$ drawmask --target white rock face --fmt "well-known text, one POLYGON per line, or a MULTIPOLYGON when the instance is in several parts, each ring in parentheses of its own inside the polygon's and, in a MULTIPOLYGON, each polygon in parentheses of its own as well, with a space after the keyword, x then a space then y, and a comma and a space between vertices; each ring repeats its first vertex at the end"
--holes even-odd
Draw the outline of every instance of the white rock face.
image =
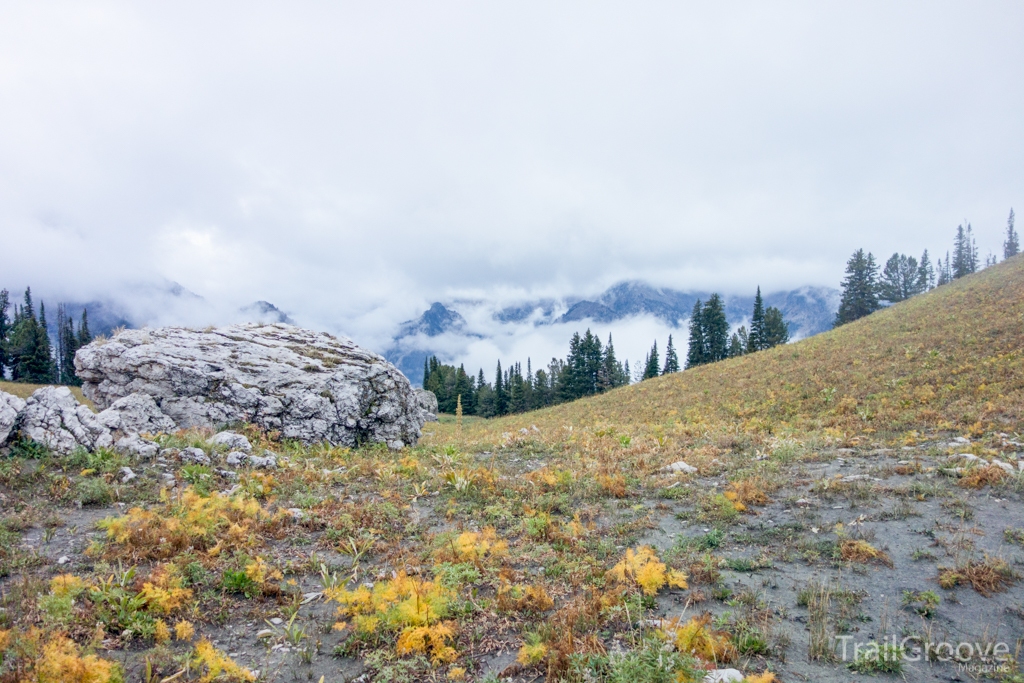
POLYGON ((157 455, 160 446, 155 442, 144 439, 137 434, 132 433, 125 436, 115 442, 114 447, 117 452, 133 455, 144 458, 151 458, 157 455))
POLYGON ((26 406, 20 415, 18 427, 24 436, 46 445, 55 452, 67 455, 78 446, 91 450, 112 445, 113 441, 110 431, 89 408, 78 403, 67 387, 44 387, 35 391, 26 402, 26 406))
POLYGON ((704 683, 741 683, 744 677, 742 673, 735 669, 716 669, 708 672, 704 679, 704 683))
POLYGON ((228 449, 242 451, 246 453, 251 452, 252 448, 251 444, 245 436, 232 431, 224 431, 216 434, 207 441, 210 445, 219 446, 226 446, 228 449))
POLYGON ((150 395, 162 412, 183 428, 247 421, 269 430, 280 430, 283 436, 311 443, 325 441, 350 447, 365 442, 385 443, 395 449, 417 442, 425 415, 408 380, 392 364, 344 339, 283 324, 244 324, 202 331, 179 328, 122 331, 109 340, 94 342, 76 352, 75 365, 86 395, 103 408, 134 392, 150 395))
POLYGON ((149 433, 150 434, 172 432, 178 428, 172 419, 162 413, 152 397, 143 393, 133 393, 113 402, 110 407, 100 413, 97 417, 106 427, 113 431, 119 430, 129 434, 149 433))
POLYGON ((23 399, 8 393, 0 391, 0 446, 4 445, 15 429, 19 415, 26 408, 26 403, 23 399))

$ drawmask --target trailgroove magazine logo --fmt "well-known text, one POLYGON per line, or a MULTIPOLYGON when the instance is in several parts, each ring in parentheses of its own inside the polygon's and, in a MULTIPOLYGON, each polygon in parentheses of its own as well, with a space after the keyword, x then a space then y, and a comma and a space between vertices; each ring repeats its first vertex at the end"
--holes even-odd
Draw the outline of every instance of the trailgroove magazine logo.
POLYGON ((853 635, 835 636, 841 645, 841 660, 856 666, 870 663, 877 664, 895 664, 899 662, 918 662, 923 661, 956 662, 960 671, 973 674, 1010 673, 1012 661, 1016 660, 1006 642, 951 642, 945 641, 933 642, 918 636, 909 636, 899 640, 895 635, 880 642, 855 642, 853 635))

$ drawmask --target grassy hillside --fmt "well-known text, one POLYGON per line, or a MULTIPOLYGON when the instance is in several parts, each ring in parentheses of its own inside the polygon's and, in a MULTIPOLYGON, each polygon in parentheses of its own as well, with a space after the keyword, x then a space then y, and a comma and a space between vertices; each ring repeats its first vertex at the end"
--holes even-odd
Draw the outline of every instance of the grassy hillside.
POLYGON ((464 440, 470 443, 500 442, 502 435, 535 424, 546 435, 570 425, 576 430, 616 431, 620 433, 664 435, 713 431, 754 435, 781 435, 798 432, 845 438, 860 434, 886 434, 940 430, 972 432, 1020 431, 1024 401, 1024 258, 1017 257, 842 327, 793 344, 651 380, 589 399, 532 413, 465 426, 461 435, 450 425, 440 425, 434 438, 464 440))

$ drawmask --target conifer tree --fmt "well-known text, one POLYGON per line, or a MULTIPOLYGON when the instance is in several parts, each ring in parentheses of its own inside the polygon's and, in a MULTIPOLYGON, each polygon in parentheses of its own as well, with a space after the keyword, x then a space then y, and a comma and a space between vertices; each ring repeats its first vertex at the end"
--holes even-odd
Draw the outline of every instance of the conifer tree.
POLYGON ((663 375, 672 373, 679 372, 680 368, 677 353, 674 347, 671 333, 668 338, 665 354, 665 363, 662 372, 663 375))
POLYGON ((608 341, 606 345, 602 365, 602 390, 607 390, 621 386, 628 383, 628 373, 617 360, 613 344, 612 335, 609 334, 608 341))
POLYGON ((430 372, 429 363, 429 359, 425 356, 424 361, 423 377, 422 386, 426 389, 428 383, 430 372))
POLYGON ((659 376, 660 372, 660 366, 656 340, 655 339, 651 350, 647 357, 647 361, 643 377, 645 380, 659 376))
POLYGON ((83 308, 82 314, 79 326, 78 337, 78 344, 79 348, 86 346, 94 340, 89 328, 87 314, 87 309, 83 308))
POLYGON ((707 362, 717 362, 728 357, 729 327, 725 313, 724 304, 719 294, 713 293, 705 304, 702 313, 702 317, 704 328, 705 351, 707 362))
POLYGON ((951 282, 953 278, 950 262, 950 254, 947 250, 945 261, 940 258, 937 262, 938 277, 936 286, 940 286, 951 282))
POLYGON ((971 225, 967 223, 966 230, 962 224, 958 227, 954 243, 952 274, 954 280, 976 272, 978 267, 978 253, 976 244, 974 239, 971 225))
POLYGON ((935 271, 931 263, 930 257, 927 249, 925 249, 922 255, 919 263, 915 288, 915 293, 922 293, 927 291, 935 286, 935 271))
POLYGON ((695 302, 689 323, 689 337, 686 364, 686 368, 694 367, 706 363, 703 315, 703 307, 702 303, 699 299, 695 302))
POLYGON ((1015 217, 1013 209, 1011 207, 1007 223, 1006 238, 1003 244, 1004 259, 1016 256, 1020 251, 1019 237, 1014 228, 1015 217))
POLYGON ((749 340, 747 331, 745 326, 741 325, 731 337, 729 348, 729 357, 736 357, 744 355, 747 351, 749 340))
POLYGON ((789 339, 789 332, 788 323, 784 320, 782 312, 777 307, 768 307, 765 311, 766 348, 772 348, 776 346, 788 343, 789 339))
POLYGON ((507 414, 507 396, 500 360, 497 362, 496 377, 494 388, 494 394, 495 398, 494 402, 495 414, 500 416, 507 414))
POLYGON ((627 385, 630 384, 632 377, 628 359, 624 360, 624 380, 623 385, 627 385))
POLYGON ((872 313, 880 308, 877 296, 877 267, 873 255, 869 253, 865 254, 864 249, 858 249, 849 259, 846 269, 846 277, 843 281, 841 300, 834 325, 838 326, 858 319, 872 313))
POLYGON ((8 289, 0 290, 0 291, 0 380, 4 379, 5 375, 5 370, 10 367, 11 361, 8 350, 9 340, 11 329, 11 321, 8 316, 8 309, 10 305, 8 289))
POLYGON ((751 327, 748 340, 747 352, 755 352, 765 349, 765 337, 766 333, 765 329, 764 308, 763 301, 759 287, 758 285, 755 299, 751 322, 751 327))
POLYGON ((879 298, 890 303, 903 301, 924 290, 920 288, 921 273, 916 259, 902 254, 894 253, 887 262, 882 272, 878 287, 879 298))

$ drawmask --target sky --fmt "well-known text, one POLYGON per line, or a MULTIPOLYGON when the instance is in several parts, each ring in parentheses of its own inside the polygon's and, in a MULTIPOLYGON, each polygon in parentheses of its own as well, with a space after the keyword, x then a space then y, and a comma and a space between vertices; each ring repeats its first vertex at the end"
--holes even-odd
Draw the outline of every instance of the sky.
POLYGON ((205 298, 209 310, 228 311, 258 299, 272 301, 303 325, 344 333, 378 351, 398 326, 438 300, 514 301, 542 297, 593 296, 617 281, 638 278, 660 286, 738 293, 840 283, 846 258, 860 246, 884 258, 894 252, 944 254, 959 222, 972 222, 982 256, 999 252, 1009 207, 1024 208, 1024 5, 1019 2, 663 2, 450 2, 77 2, 3 2, 0 16, 0 285, 69 300, 139 297, 170 280, 205 298))

